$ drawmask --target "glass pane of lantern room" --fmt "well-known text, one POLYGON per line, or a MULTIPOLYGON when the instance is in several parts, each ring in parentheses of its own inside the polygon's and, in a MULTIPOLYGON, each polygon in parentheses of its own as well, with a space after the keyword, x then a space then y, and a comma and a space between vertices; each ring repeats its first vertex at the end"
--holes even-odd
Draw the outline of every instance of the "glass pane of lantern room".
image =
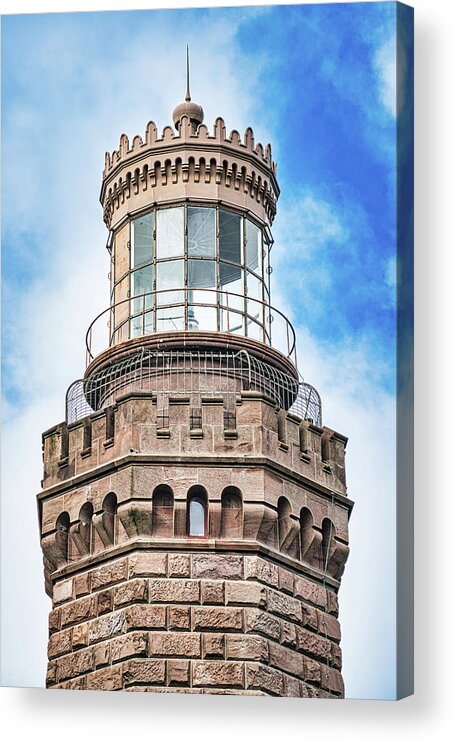
MULTIPOLYGON (((190 260, 188 262, 188 289, 216 289, 216 262, 213 260, 190 260)), ((207 303, 216 303, 216 295, 210 296, 211 292, 204 292, 207 296, 207 303)))
POLYGON ((201 259, 199 260, 188 260, 188 329, 193 330, 217 331, 217 315, 215 307, 199 306, 201 305, 216 305, 217 295, 216 290, 216 261, 201 259))
POLYGON ((188 222, 187 226, 188 238, 188 256, 215 257, 216 253, 215 214, 215 210, 211 208, 200 208, 188 207, 188 222))
POLYGON ((247 335, 258 340, 262 339, 261 325, 263 325, 263 306, 260 302, 262 299, 262 282, 247 270, 247 320, 247 335))
POLYGON ((232 332, 238 334, 244 335, 244 315, 245 309, 244 286, 243 276, 244 272, 240 265, 236 265, 220 262, 220 283, 222 291, 220 295, 221 314, 220 312, 221 328, 221 332, 232 332))
POLYGON ((183 290, 167 291, 167 289, 182 289, 184 284, 184 260, 167 261, 156 263, 157 283, 156 303, 160 305, 179 303, 183 304, 184 298, 184 294, 183 290))
POLYGON ((183 255, 184 249, 184 210, 182 206, 177 208, 161 209, 157 211, 156 246, 157 259, 183 255))
POLYGON ((241 265, 241 225, 242 219, 239 215, 220 209, 219 214, 219 229, 220 251, 220 259, 236 263, 241 265))
POLYGON ((156 267, 157 275, 157 286, 156 303, 161 307, 170 304, 175 304, 176 306, 161 308, 156 310, 156 326, 157 332, 174 331, 180 331, 185 329, 184 316, 184 290, 175 290, 163 291, 166 289, 170 289, 183 287, 184 275, 184 260, 176 260, 157 263, 156 267))
POLYGON ((149 262, 153 259, 153 240, 154 218, 153 212, 132 220, 132 225, 131 242, 132 250, 131 267, 134 268, 143 264, 149 262))
POLYGON ((131 277, 131 294, 134 297, 131 302, 131 311, 133 315, 137 315, 133 318, 131 328, 132 336, 136 336, 153 331, 153 316, 152 312, 146 312, 153 307, 153 294, 149 293, 153 291, 153 265, 149 265, 141 269, 132 272, 131 277))
POLYGON ((244 307, 244 292, 243 271, 240 265, 234 265, 222 262, 220 262, 220 283, 221 289, 230 294, 229 299, 229 306, 243 311, 244 307))
POLYGON ((262 277, 262 256, 261 231, 257 226, 247 219, 246 222, 246 267, 262 277))

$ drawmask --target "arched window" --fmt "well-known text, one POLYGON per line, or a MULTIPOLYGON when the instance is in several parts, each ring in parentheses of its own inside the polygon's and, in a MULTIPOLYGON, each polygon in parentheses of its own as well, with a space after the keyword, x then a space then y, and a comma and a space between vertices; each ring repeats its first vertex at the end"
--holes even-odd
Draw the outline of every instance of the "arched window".
POLYGON ((87 501, 81 508, 79 514, 80 527, 79 532, 80 537, 85 549, 85 553, 90 553, 91 545, 91 536, 93 512, 93 504, 87 501))
POLYGON ((187 535, 191 537, 207 537, 207 494, 203 487, 195 486, 189 490, 187 498, 187 535))
POLYGON ((291 507, 289 501, 284 497, 280 497, 278 501, 278 526, 279 548, 281 549, 285 546, 286 539, 291 528, 291 507))
POLYGON ((56 523, 56 533, 55 538, 57 546, 63 558, 66 560, 68 559, 69 533, 70 519, 68 512, 64 511, 58 517, 56 523))
POLYGON ((328 564, 328 560, 330 559, 330 554, 335 534, 335 529, 334 525, 330 519, 326 518, 322 522, 322 569, 324 572, 328 564))
POLYGON ((313 516, 308 508, 305 507, 300 510, 300 532, 301 554, 301 559, 304 560, 314 539, 313 520, 313 516))
POLYGON ((107 494, 103 501, 102 506, 103 513, 102 516, 102 523, 111 543, 113 544, 115 539, 115 518, 117 510, 117 498, 115 493, 111 493, 107 494))
POLYGON ((235 487, 228 487, 223 492, 221 498, 221 536, 224 538, 238 538, 243 536, 243 519, 242 496, 239 489, 235 487))
POLYGON ((172 537, 174 530, 173 522, 174 516, 174 499, 172 489, 167 485, 160 485, 153 491, 152 502, 152 536, 172 537))

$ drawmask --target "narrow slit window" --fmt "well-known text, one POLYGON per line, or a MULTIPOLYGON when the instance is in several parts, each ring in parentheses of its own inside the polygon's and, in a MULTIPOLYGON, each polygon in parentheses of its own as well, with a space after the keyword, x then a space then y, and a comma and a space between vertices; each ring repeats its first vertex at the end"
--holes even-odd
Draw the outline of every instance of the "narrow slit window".
POLYGON ((201 495, 194 495, 189 498, 188 511, 188 536, 204 537, 206 534, 206 499, 201 495))

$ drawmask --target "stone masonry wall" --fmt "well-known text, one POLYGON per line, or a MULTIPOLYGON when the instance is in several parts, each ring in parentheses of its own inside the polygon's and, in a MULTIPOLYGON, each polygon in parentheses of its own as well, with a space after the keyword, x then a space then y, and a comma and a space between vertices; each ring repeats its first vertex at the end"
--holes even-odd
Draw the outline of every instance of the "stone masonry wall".
POLYGON ((43 435, 44 478, 38 500, 46 589, 53 601, 49 630, 47 687, 60 688, 242 694, 343 698, 337 593, 348 552, 348 521, 352 503, 347 499, 344 472, 345 438, 327 428, 322 429, 276 409, 257 394, 242 394, 236 405, 235 428, 224 429, 223 405, 214 400, 202 406, 201 429, 194 430, 190 423, 191 399, 169 405, 168 429, 158 426, 157 400, 149 394, 130 394, 113 406, 71 426, 59 425, 43 435), (195 488, 206 497, 206 535, 188 535, 188 499, 195 488))
POLYGON ((262 557, 236 554, 180 553, 135 550, 125 556, 57 581, 53 588, 53 608, 49 618, 49 660, 46 687, 97 690, 141 690, 165 692, 242 694, 309 697, 343 697, 344 689, 341 673, 340 632, 337 597, 333 590, 262 557))

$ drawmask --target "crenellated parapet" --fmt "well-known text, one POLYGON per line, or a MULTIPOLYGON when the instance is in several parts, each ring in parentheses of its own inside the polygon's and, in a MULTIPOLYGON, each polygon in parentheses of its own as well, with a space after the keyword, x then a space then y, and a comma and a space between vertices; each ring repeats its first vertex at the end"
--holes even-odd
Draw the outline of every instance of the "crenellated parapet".
POLYGON ((178 133, 166 125, 160 137, 153 121, 146 128, 145 139, 136 135, 131 143, 125 133, 121 136, 119 149, 106 154, 100 199, 104 210, 104 219, 109 229, 114 229, 129 214, 156 203, 172 202, 189 198, 197 200, 225 203, 252 213, 262 221, 271 224, 275 215, 279 189, 276 179, 276 166, 272 159, 270 145, 255 144, 252 128, 247 128, 243 137, 234 129, 228 137, 223 119, 217 118, 211 135, 206 125, 200 124, 195 131, 186 115, 181 120, 178 133))
POLYGON ((131 548, 140 540, 162 548, 212 548, 224 550, 264 549, 282 561, 321 580, 324 573, 337 586, 348 555, 348 519, 352 503, 347 499, 344 478, 344 453, 346 439, 328 428, 320 428, 276 407, 256 393, 239 395, 234 413, 227 416, 221 399, 171 399, 164 411, 156 394, 132 393, 117 401, 115 405, 69 426, 61 424, 44 433, 44 478, 39 508, 47 590, 52 593, 52 573, 111 557, 119 549, 131 548), (204 495, 207 511, 207 535, 202 539, 187 538, 188 499, 196 490, 204 495))

